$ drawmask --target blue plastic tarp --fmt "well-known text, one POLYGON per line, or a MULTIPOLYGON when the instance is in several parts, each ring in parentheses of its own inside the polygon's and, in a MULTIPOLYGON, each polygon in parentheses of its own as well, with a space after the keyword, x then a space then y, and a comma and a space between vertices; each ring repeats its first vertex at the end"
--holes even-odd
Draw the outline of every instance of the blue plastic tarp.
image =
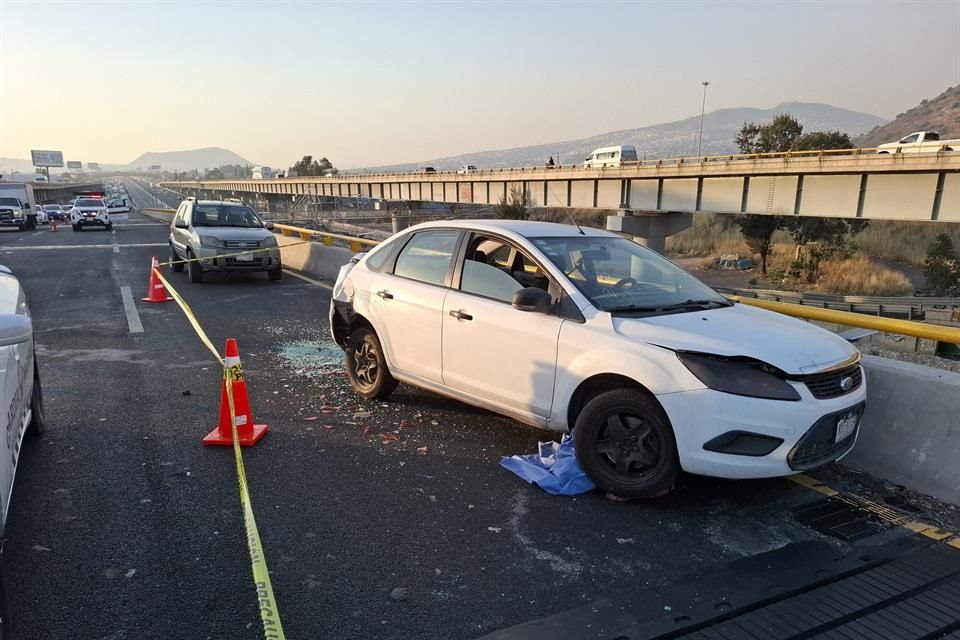
POLYGON ((539 443, 537 454, 517 455, 502 458, 500 464, 521 478, 537 485, 551 495, 577 495, 591 491, 596 487, 583 470, 576 457, 571 434, 565 434, 560 443, 551 441, 539 443))

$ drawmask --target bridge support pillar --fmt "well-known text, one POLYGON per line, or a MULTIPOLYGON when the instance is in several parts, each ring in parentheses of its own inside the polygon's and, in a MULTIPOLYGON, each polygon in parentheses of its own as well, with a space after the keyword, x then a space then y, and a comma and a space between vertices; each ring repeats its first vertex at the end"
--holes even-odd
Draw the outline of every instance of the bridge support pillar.
POLYGON ((641 244, 659 253, 664 253, 666 237, 679 232, 691 226, 692 222, 692 213, 686 212, 635 212, 623 206, 616 215, 607 216, 606 229, 612 231, 633 237, 641 244))

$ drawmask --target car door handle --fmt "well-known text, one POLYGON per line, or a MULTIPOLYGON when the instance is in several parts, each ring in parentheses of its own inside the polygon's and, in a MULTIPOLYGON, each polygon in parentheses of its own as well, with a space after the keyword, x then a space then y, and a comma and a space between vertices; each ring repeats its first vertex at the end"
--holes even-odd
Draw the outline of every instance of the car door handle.
POLYGON ((448 314, 460 320, 464 320, 469 321, 473 319, 473 316, 460 310, 451 310, 448 314))
POLYGON ((377 295, 383 299, 387 300, 391 300, 394 298, 393 294, 385 290, 381 290, 376 292, 376 296, 377 295))

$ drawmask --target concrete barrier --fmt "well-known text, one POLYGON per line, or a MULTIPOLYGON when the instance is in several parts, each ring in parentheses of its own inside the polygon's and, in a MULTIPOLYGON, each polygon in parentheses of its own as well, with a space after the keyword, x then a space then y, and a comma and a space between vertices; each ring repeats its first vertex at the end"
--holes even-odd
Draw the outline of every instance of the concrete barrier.
POLYGON ((868 384, 867 407, 857 445, 842 462, 862 469, 871 475, 955 504, 960 504, 960 374, 874 356, 865 356, 863 362, 868 384))
POLYGON ((334 245, 328 245, 318 242, 303 243, 299 238, 276 235, 280 247, 282 259, 284 266, 323 280, 333 285, 341 266, 347 263, 354 254, 348 248, 334 245))

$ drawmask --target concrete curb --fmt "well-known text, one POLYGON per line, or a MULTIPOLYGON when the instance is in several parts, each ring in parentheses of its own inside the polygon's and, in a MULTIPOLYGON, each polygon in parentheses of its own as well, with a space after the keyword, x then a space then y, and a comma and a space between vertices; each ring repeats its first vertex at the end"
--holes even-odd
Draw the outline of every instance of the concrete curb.
POLYGON ((872 476, 894 482, 915 490, 955 504, 960 504, 960 374, 874 356, 864 356, 863 363, 869 388, 867 406, 857 444, 843 462, 862 469, 872 476))

